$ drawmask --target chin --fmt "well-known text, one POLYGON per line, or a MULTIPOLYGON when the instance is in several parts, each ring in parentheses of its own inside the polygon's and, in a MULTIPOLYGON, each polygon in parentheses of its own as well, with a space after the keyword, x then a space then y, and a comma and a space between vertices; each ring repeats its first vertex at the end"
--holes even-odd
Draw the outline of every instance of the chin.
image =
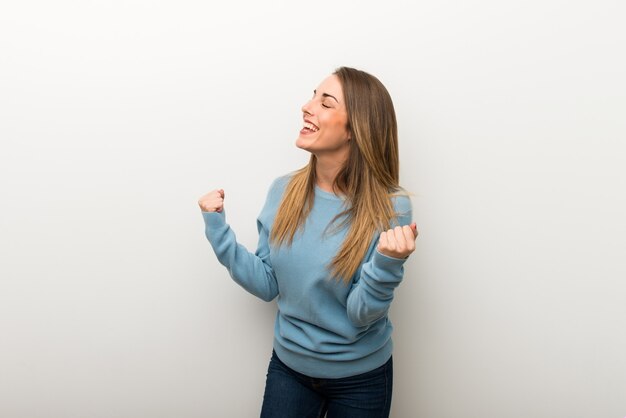
POLYGON ((308 145, 307 147, 307 143, 306 139, 305 139, 300 136, 300 137, 297 138, 295 144, 298 148, 308 151, 310 151, 308 145))

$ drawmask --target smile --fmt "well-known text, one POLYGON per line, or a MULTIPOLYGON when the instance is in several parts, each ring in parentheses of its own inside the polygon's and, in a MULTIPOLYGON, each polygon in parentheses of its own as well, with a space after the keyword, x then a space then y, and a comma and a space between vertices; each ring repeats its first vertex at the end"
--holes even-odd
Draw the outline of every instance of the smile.
POLYGON ((313 124, 309 122, 305 122, 303 126, 303 130, 311 131, 312 132, 316 132, 320 129, 318 127, 313 124))

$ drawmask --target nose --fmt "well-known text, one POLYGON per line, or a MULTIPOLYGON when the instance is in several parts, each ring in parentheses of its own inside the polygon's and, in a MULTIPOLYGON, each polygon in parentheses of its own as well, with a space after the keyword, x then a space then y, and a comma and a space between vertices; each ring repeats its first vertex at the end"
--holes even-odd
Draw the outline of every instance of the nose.
POLYGON ((314 114, 311 112, 311 101, 307 101, 302 107, 301 109, 304 114, 306 115, 310 115, 314 114))

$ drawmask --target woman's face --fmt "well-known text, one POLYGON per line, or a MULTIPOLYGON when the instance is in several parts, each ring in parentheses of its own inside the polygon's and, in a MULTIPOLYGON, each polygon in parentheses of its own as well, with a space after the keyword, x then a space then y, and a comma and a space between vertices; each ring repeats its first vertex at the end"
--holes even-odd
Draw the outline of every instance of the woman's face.
POLYGON ((325 155, 344 159, 348 156, 350 134, 347 128, 347 113, 343 96, 342 87, 337 75, 331 75, 324 80, 314 92, 314 96, 302 107, 303 117, 303 125, 296 142, 297 146, 314 154, 319 157, 325 155))

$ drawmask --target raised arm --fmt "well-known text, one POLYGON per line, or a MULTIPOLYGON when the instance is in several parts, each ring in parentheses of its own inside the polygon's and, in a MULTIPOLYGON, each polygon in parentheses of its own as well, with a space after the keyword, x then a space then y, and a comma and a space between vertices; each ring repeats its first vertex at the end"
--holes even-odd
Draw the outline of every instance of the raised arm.
POLYGON ((371 256, 368 261, 363 264, 358 279, 353 285, 347 298, 347 309, 348 317, 355 326, 368 326, 387 315, 390 306, 393 299, 395 287, 398 287, 403 278, 404 271, 403 264, 415 248, 415 240, 418 234, 416 224, 411 222, 411 208, 409 199, 404 197, 397 200, 398 226, 381 233, 377 240, 371 256))
POLYGON ((224 200, 224 191, 220 189, 207 193, 198 202, 201 209, 205 224, 205 233, 220 263, 226 267, 234 281, 252 294, 266 301, 274 299, 278 294, 278 285, 271 264, 269 256, 269 231, 259 220, 258 224, 259 240, 257 249, 254 254, 250 252, 242 245, 238 243, 234 232, 226 222, 223 204, 224 200))

